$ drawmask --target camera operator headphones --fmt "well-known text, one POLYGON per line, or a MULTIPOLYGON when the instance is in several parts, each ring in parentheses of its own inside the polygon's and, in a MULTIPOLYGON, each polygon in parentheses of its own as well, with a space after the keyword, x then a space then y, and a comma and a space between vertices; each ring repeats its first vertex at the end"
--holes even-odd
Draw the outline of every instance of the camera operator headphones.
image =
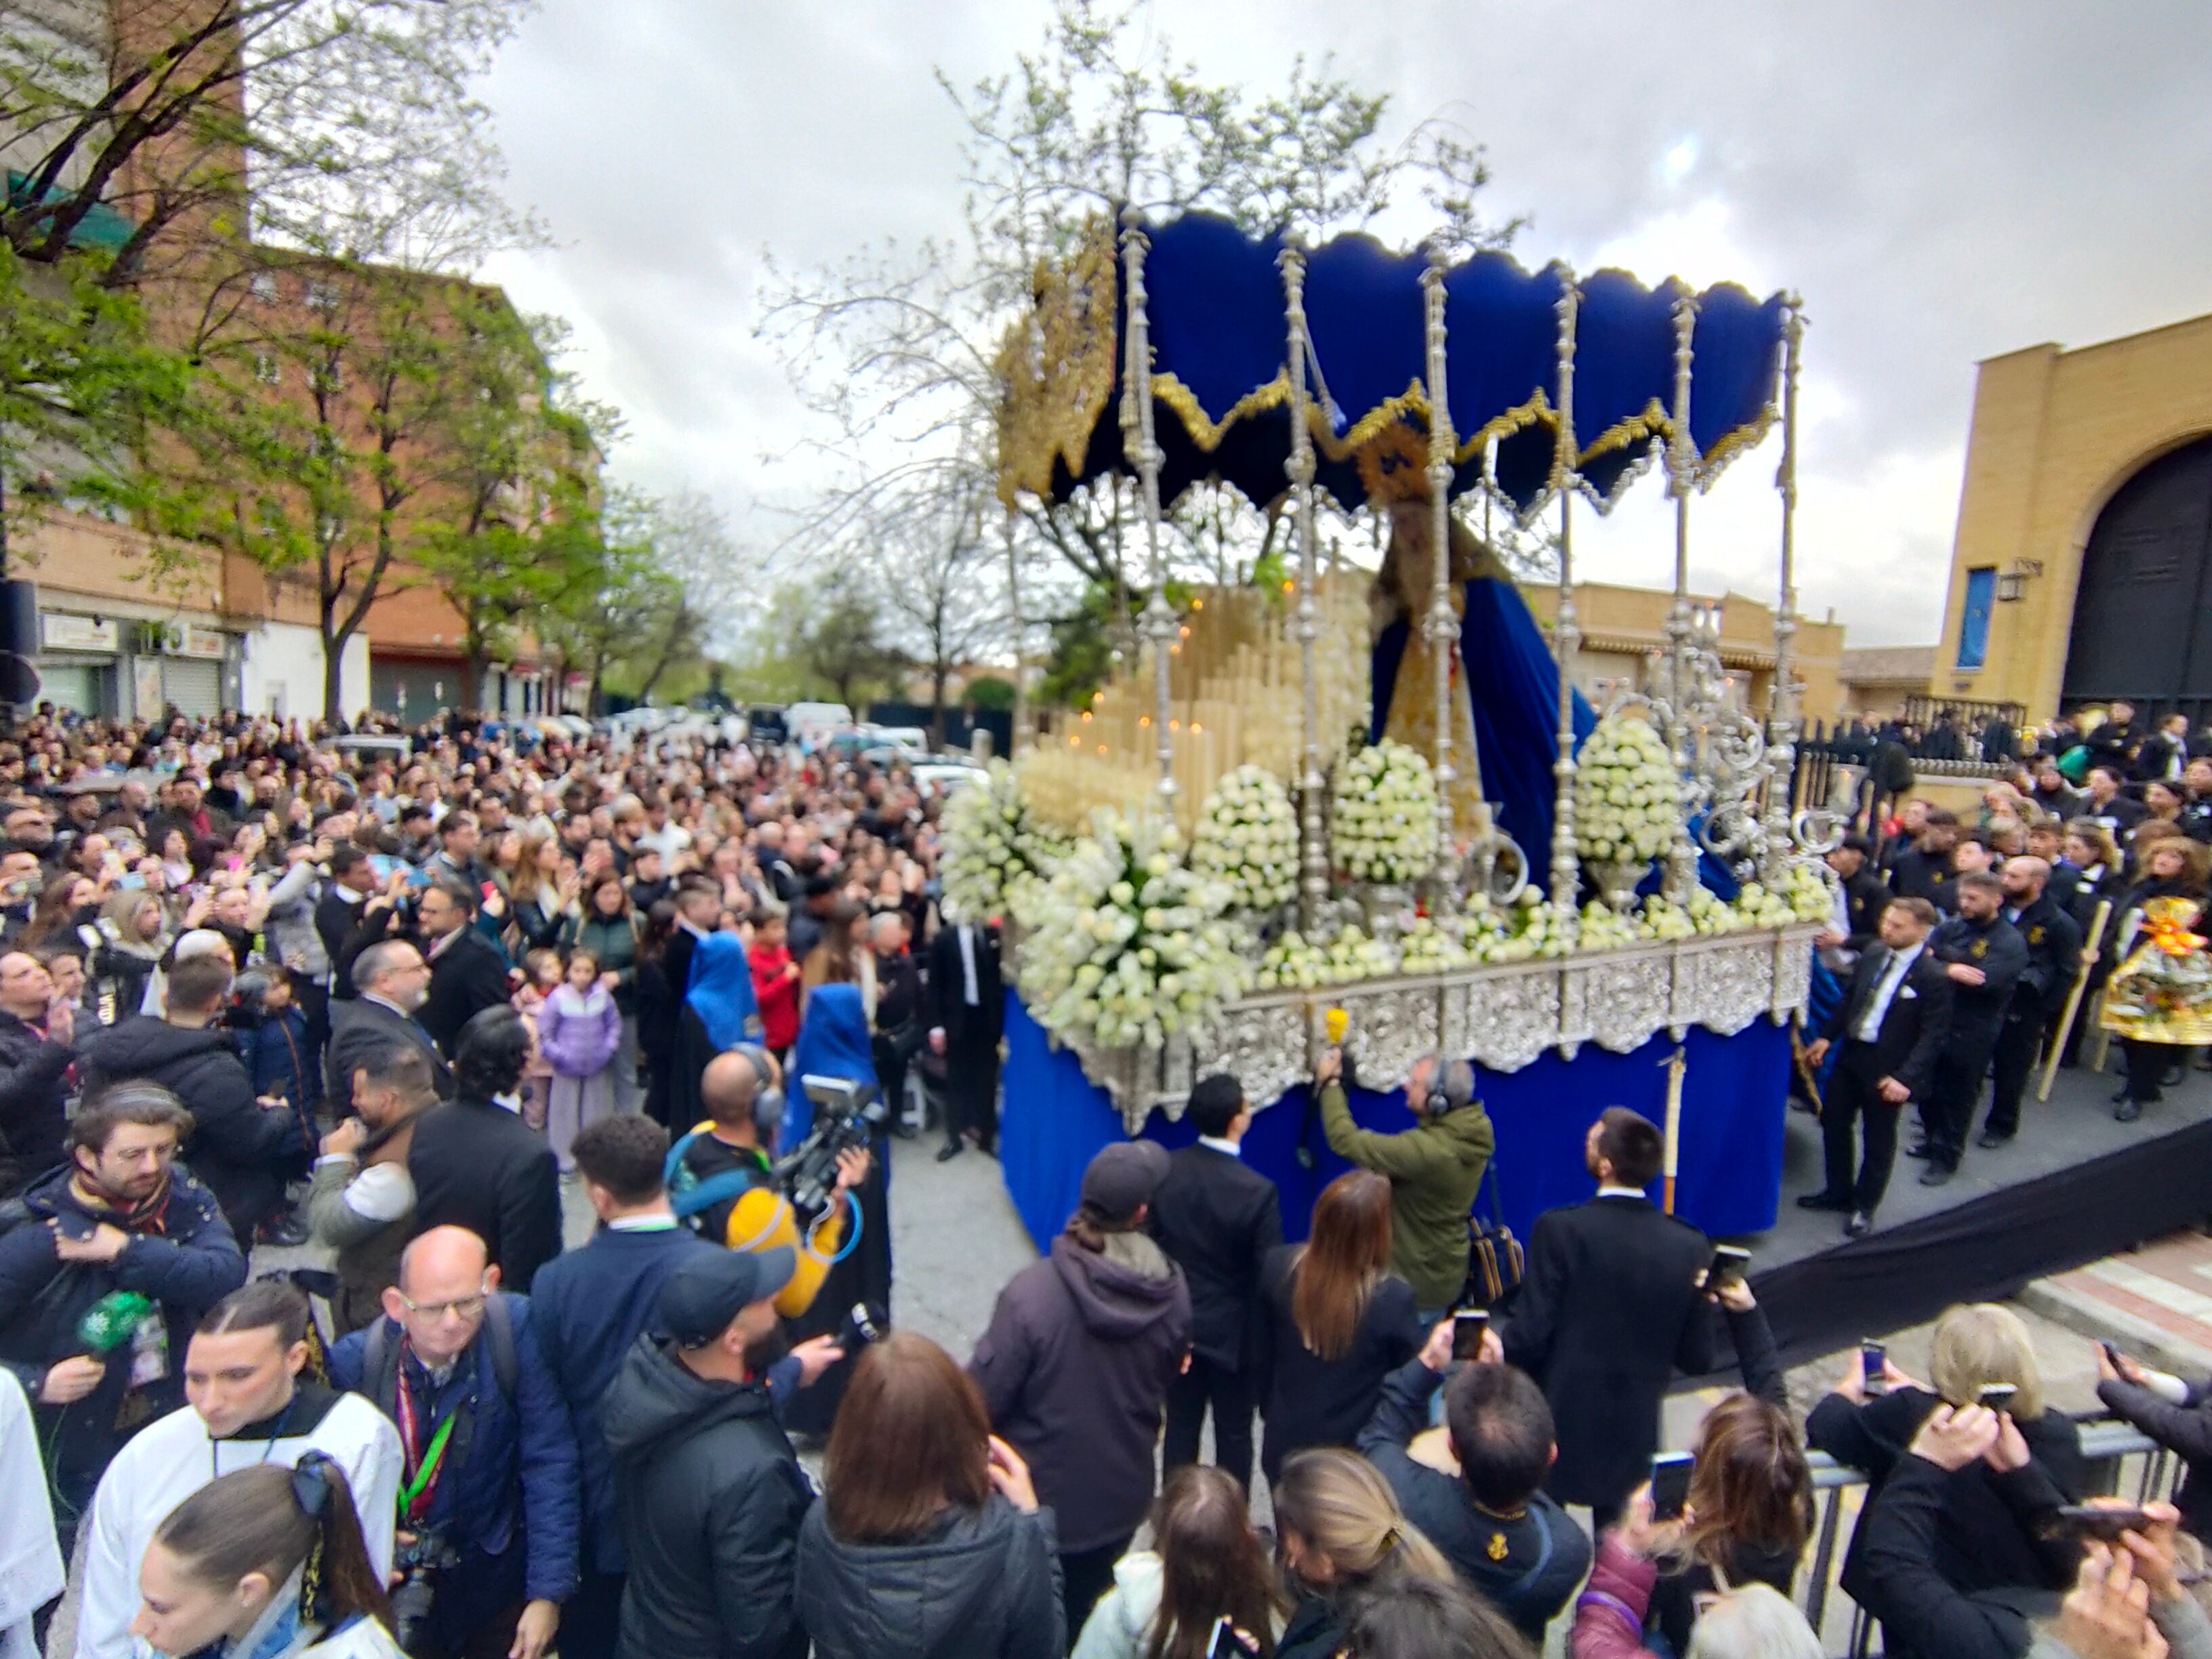
POLYGON ((773 1157, 786 1112, 787 1099, 765 1048, 757 1044, 741 1043, 727 1051, 743 1058, 754 1074, 755 1090, 752 1103, 752 1119, 763 1151, 773 1157))

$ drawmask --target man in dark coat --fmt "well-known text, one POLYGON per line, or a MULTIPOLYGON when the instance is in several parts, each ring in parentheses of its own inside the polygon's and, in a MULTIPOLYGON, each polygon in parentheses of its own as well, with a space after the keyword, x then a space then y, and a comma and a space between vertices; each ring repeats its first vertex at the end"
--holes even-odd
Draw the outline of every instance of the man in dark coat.
POLYGON ((200 1316, 246 1280, 246 1263, 214 1195, 173 1162, 191 1117, 172 1094, 155 1085, 128 1081, 85 1102, 70 1126, 70 1164, 35 1183, 21 1198, 29 1218, 0 1234, 0 1362, 15 1373, 33 1406, 64 1553, 110 1460, 137 1429, 184 1404, 181 1359, 200 1316), (100 1357, 90 1356, 78 1329, 88 1310, 113 1291, 136 1291, 155 1303, 166 1341, 167 1363, 141 1373, 136 1340, 100 1357))
POLYGON ((1385 1379, 1375 1415, 1358 1437, 1358 1449, 1388 1480, 1407 1517, 1449 1559, 1462 1580, 1507 1617, 1540 1650, 1547 1627, 1582 1583, 1593 1559, 1589 1539, 1542 1487, 1557 1450, 1552 1414, 1541 1392, 1528 1376, 1507 1364, 1465 1364, 1445 1381, 1452 1359, 1451 1327, 1440 1323, 1421 1354, 1385 1379), (1460 1470, 1456 1477, 1419 1462, 1409 1454, 1413 1441, 1429 1426, 1431 1401, 1442 1386, 1449 1442, 1460 1470))
POLYGON ((332 968, 331 994, 337 1000, 349 1000, 356 994, 350 976, 337 970, 349 938, 359 922, 362 906, 376 890, 375 867, 367 849, 349 842, 335 848, 329 862, 330 880, 313 911, 313 921, 332 968))
POLYGON ((532 1326, 572 1416, 578 1441, 583 1516, 580 1586, 563 1613, 559 1645, 564 1659, 613 1659, 627 1565, 601 1413, 605 1395, 652 1315, 661 1286, 676 1266, 717 1249, 678 1223, 662 1182, 669 1136, 659 1125, 639 1115, 617 1115, 585 1127, 571 1147, 584 1189, 600 1224, 587 1243, 546 1264, 532 1284, 532 1326))
POLYGON ((622 1602, 617 1659, 803 1659, 810 1644, 794 1609, 794 1565, 799 1530, 813 1496, 761 1376, 778 1331, 772 1297, 793 1269, 789 1250, 751 1254, 709 1249, 676 1268, 661 1288, 656 1316, 665 1335, 641 1335, 607 1393, 602 1409, 629 1572, 622 1602))
POLYGON ((447 1056, 455 1055, 462 1030, 478 1012, 509 1002, 508 966, 501 951, 473 926, 479 905, 477 890, 459 877, 441 872, 422 892, 416 902, 416 926, 424 955, 430 966, 428 990, 418 1018, 447 1056))
POLYGON ((1844 1212, 1846 1235, 1856 1237, 1871 1230, 1873 1215, 1884 1195, 1894 1159, 1899 1116, 1907 1101, 1926 1097, 1936 1060, 1949 1033, 1953 988, 1948 974, 1924 947, 1937 915, 1925 899, 1898 899, 1884 908, 1879 942, 1862 954, 1848 991, 1806 1058, 1817 1069, 1838 1042, 1845 1045, 1820 1106, 1827 1180, 1821 1192, 1798 1197, 1799 1207, 1844 1212), (1855 1124, 1864 1120, 1864 1151, 1853 1179, 1855 1124))
POLYGON ((429 969, 415 946, 404 939, 388 939, 368 947, 352 958, 350 974, 355 996, 333 1008, 331 1036, 325 1060, 325 1097, 342 1115, 350 1109, 353 1079, 358 1070, 397 1041, 419 1050, 428 1065, 437 1094, 449 1099, 454 1093, 453 1073, 445 1056, 416 1017, 428 993, 429 969))
POLYGON ((2027 964, 2014 984, 1993 1054, 1991 1105, 1978 1144, 1985 1148, 2001 1146, 2018 1131, 2022 1099, 2048 1028, 2062 1008, 2075 977, 2082 942, 2081 929, 2048 890, 2051 867, 2040 858, 2023 856, 2007 860, 2000 875, 2004 897, 2003 915, 2027 946, 2027 964))
POLYGON ((1279 1196, 1273 1182, 1243 1163, 1240 1146, 1253 1115, 1237 1079, 1219 1073, 1200 1079, 1191 1092, 1185 1115, 1200 1134, 1196 1144, 1176 1151, 1152 1204, 1151 1234, 1183 1273, 1191 1297, 1193 1353, 1189 1367, 1170 1383, 1162 1465, 1169 1472, 1198 1460, 1202 1425, 1210 1406, 1214 1420, 1215 1464, 1249 1488, 1253 1450, 1255 1345, 1262 1265, 1268 1252, 1283 1242, 1279 1196))
POLYGON ((939 1154, 940 1162, 959 1154, 968 1136, 988 1153, 995 1147, 1000 1042, 1004 1003, 998 930, 973 919, 949 921, 932 940, 928 962, 928 993, 932 1012, 929 1046, 945 1060, 947 1143, 939 1154))
POLYGON ((332 1385, 366 1395, 401 1429, 405 1529, 434 1528, 459 1558, 435 1576, 435 1596, 425 1630, 433 1651, 453 1655, 514 1651, 521 1659, 541 1659, 557 1629, 560 1607, 576 1589, 579 1531, 577 1447, 567 1407, 530 1330, 528 1298, 501 1292, 480 1238, 449 1226, 418 1237, 401 1256, 398 1285, 384 1292, 385 1319, 338 1340, 329 1354, 332 1385), (405 1499, 441 1431, 447 1437, 434 1480, 405 1499))
POLYGON ((27 952, 0 954, 0 1197, 7 1197, 64 1160, 67 1085, 64 1077, 71 1062, 76 1014, 70 1004, 58 999, 46 967, 27 952))
POLYGON ((88 1092, 120 1079, 144 1079, 158 1083, 189 1105, 195 1127, 184 1149, 183 1158, 195 1176, 215 1194, 234 1236, 246 1248, 282 1209, 286 1183, 307 1171, 313 1152, 303 1137, 298 1116, 282 1103, 263 1106, 228 1033, 215 1024, 229 996, 234 974, 227 953, 185 957, 169 971, 166 1015, 135 1015, 92 1036, 83 1046, 88 1092))
POLYGON ((1892 898, 1890 889, 1875 863, 1873 842, 1864 836, 1852 835, 1826 856, 1826 861, 1842 883, 1846 905, 1844 931, 1839 939, 1822 939, 1821 944, 1832 943, 1854 956, 1862 956, 1878 941, 1880 917, 1892 898))
POLYGON ((486 1011, 464 1031, 454 1067, 457 1098, 434 1107, 415 1122, 407 1163, 416 1194, 416 1233, 449 1224, 465 1228, 484 1240, 503 1284, 527 1295, 538 1270, 562 1253, 562 1222, 556 1158, 545 1138, 501 1101, 518 1090, 533 1045, 529 1029, 512 1007, 486 1011))
POLYGON ((1585 1159, 1599 1184, 1596 1196, 1582 1205, 1553 1210, 1538 1218, 1528 1246, 1525 1278, 1499 1337, 1504 1359, 1534 1377, 1552 1408, 1560 1453, 1546 1486, 1559 1502, 1591 1505, 1601 1529, 1615 1517, 1629 1493, 1648 1476, 1650 1460, 1659 1443, 1661 1403, 1674 1371, 1699 1376, 1713 1368, 1713 1322, 1701 1286, 1711 1246, 1698 1231, 1662 1212, 1644 1194, 1663 1164, 1663 1139, 1656 1127, 1631 1110, 1609 1108, 1588 1133, 1585 1159))
POLYGON ((1066 1629, 1079 1631, 1152 1501, 1162 1404, 1189 1350, 1192 1304, 1182 1271, 1144 1232, 1150 1206, 1170 1165, 1166 1151, 1152 1142, 1109 1144, 1093 1158, 1084 1176, 1079 1208, 1046 1259, 1024 1268, 1005 1286, 969 1364, 994 1428, 1027 1462, 1039 1499, 1054 1509, 1058 1520, 1066 1629))
POLYGON ((868 922, 868 940, 875 964, 878 992, 872 1048, 877 1073, 891 1113, 893 1132, 910 1135, 915 1132, 904 1119, 907 1070, 910 1059, 927 1037, 920 969, 908 949, 908 923, 902 911, 878 912, 868 922))
POLYGON ((1954 986, 1950 1030, 1921 1112, 1926 1138, 1907 1155, 1928 1160, 1920 1184, 1942 1186, 1955 1176, 1984 1077, 1987 1073, 2014 986, 2028 964, 2028 951, 2020 934, 2001 915, 2004 890, 1998 878, 1983 871, 1960 876, 1956 883, 1959 914, 1939 925, 1929 941, 1929 952, 1943 963, 1954 986))

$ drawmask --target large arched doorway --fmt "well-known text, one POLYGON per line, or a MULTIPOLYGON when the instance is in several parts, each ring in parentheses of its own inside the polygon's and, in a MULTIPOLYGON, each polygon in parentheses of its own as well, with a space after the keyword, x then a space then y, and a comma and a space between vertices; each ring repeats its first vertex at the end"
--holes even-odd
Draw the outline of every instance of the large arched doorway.
POLYGON ((2085 549, 2062 694, 2066 706, 2123 697, 2136 704, 2142 719, 2179 708, 2199 726, 2212 714, 2212 438, 2202 439, 2148 464, 2124 483, 2100 513, 2085 549))

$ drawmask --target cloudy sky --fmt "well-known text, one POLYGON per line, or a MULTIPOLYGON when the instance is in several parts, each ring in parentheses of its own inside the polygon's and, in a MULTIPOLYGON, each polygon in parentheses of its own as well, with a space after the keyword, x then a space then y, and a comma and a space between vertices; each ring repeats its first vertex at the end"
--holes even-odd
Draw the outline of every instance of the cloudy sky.
MULTIPOLYGON (((2212 309, 2212 8, 2197 0, 1861 3, 1387 0, 1364 7, 1294 0, 1157 0, 1152 21, 1208 78, 1272 88, 1302 51, 1390 95, 1393 131, 1448 114, 1490 149, 1492 214, 1531 216, 1516 251, 1531 266, 1549 259, 1800 292, 1810 317, 1801 480, 1802 605, 1814 617, 1832 607, 1858 644, 1927 642, 1938 632, 1976 361, 2048 339, 2078 346, 2212 309)), ((1048 9, 1039 0, 544 0, 489 82, 517 200, 539 210, 559 245, 494 268, 523 305, 568 317, 589 390, 622 407, 629 426, 616 468, 650 487, 706 489, 753 540, 778 533, 768 505, 804 492, 803 463, 763 461, 790 443, 800 416, 773 354, 753 338, 762 253, 802 266, 957 228, 958 131, 932 68, 965 84, 1036 44, 1048 9)), ((1696 584, 1771 593, 1776 527, 1772 439, 1696 508, 1696 584)), ((1664 584, 1671 564, 1670 523, 1657 481, 1647 478, 1602 531, 1577 539, 1591 577, 1664 584)))

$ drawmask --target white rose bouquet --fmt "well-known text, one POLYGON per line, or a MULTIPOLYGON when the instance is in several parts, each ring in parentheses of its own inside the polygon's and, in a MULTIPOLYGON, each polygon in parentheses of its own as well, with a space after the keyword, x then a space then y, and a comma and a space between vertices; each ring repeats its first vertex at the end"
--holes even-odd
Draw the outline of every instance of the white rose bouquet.
POLYGON ((1743 884, 1732 907, 1736 914, 1740 928, 1777 928, 1789 926, 1797 919, 1791 899, 1784 892, 1771 891, 1755 881, 1743 884))
POLYGON ((1594 951, 1616 949, 1639 942, 1645 935, 1635 917, 1616 912, 1610 907, 1594 900, 1583 906, 1575 948, 1579 951, 1594 951))
POLYGON ((1397 970, 1397 963, 1387 944, 1367 935, 1356 926, 1347 926, 1332 941, 1309 940, 1295 929, 1286 931, 1263 955, 1256 979, 1260 989, 1309 989, 1390 975, 1397 970))
POLYGON ((1680 783, 1663 738, 1647 721, 1617 714, 1603 718, 1583 744, 1577 763, 1576 808, 1578 848, 1583 860, 1601 863, 1646 863, 1663 854, 1673 842, 1680 816, 1680 783))
POLYGON ((941 821, 940 868, 945 893, 965 917, 980 919, 1018 910, 1050 875, 1066 847, 1032 816, 1016 770, 1002 760, 994 760, 983 784, 958 790, 946 804, 941 821))
POLYGON ((1652 895, 1644 901, 1642 910, 1642 927, 1649 938, 1662 941, 1675 942, 1695 937, 1698 930, 1688 912, 1661 896, 1652 895))
POLYGON ((1476 915, 1477 926, 1468 935, 1467 945, 1479 962, 1504 963, 1564 956, 1567 950, 1566 939, 1550 906, 1533 886, 1522 894, 1517 903, 1501 915, 1486 904, 1476 915))
POLYGON ((1266 911, 1289 902, 1297 893, 1299 852, 1297 817, 1284 787, 1271 772, 1248 763, 1223 776, 1205 803, 1192 836, 1191 868, 1203 878, 1225 883, 1231 891, 1231 908, 1242 911, 1266 911))
POLYGON ((1834 915, 1833 900, 1825 865, 1810 859, 1794 859, 1790 861, 1781 892, 1790 904, 1794 919, 1802 921, 1826 921, 1834 915))
POLYGON ((1202 1030, 1247 987, 1250 977, 1224 916, 1231 898, 1226 884, 1204 879, 1186 866, 1175 826, 1101 811, 1093 817, 1093 834, 1079 838, 1029 900, 1018 981, 1035 1018, 1049 1030, 1106 1048, 1161 1048, 1170 1036, 1202 1030))
POLYGON ((1464 941, 1464 925, 1424 915, 1417 917, 1401 939, 1400 971, 1407 974, 1445 972, 1470 965, 1477 959, 1464 941))
POLYGON ((1432 771, 1427 760, 1408 746, 1388 739, 1359 751, 1337 768, 1330 827, 1332 858, 1335 867, 1355 880, 1397 885, 1414 881, 1433 870, 1437 853, 1437 799, 1432 771))

